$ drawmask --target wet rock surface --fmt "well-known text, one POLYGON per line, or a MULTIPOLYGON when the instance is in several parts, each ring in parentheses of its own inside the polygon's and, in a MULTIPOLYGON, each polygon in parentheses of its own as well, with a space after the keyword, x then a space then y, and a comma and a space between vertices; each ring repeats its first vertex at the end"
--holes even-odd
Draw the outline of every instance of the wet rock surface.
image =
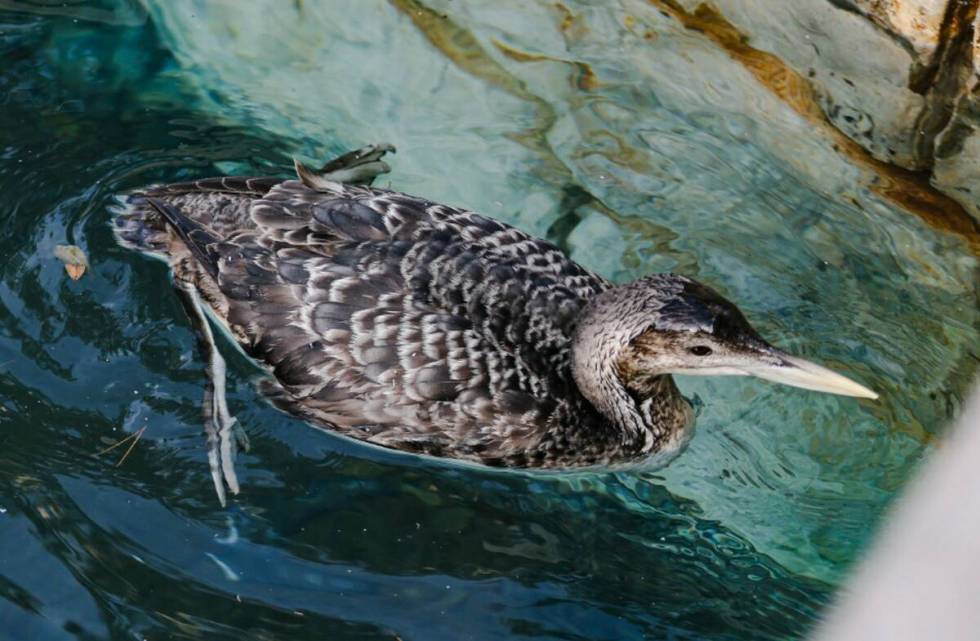
MULTIPOLYGON (((934 185, 960 202, 976 218, 980 219, 980 17, 974 14, 972 26, 972 41, 968 44, 972 54, 967 61, 965 55, 961 57, 957 71, 960 76, 960 83, 952 105, 952 111, 947 125, 935 140, 935 154, 932 179, 934 185)), ((965 50, 968 45, 961 43, 965 50)))
POLYGON ((810 81, 826 119, 880 160, 927 174, 934 186, 957 201, 975 218, 980 218, 980 191, 974 186, 980 178, 980 138, 977 130, 979 107, 978 96, 977 0, 801 0, 792 3, 734 0, 680 0, 669 3, 692 15, 715 10, 743 34, 751 46, 775 55, 810 81))

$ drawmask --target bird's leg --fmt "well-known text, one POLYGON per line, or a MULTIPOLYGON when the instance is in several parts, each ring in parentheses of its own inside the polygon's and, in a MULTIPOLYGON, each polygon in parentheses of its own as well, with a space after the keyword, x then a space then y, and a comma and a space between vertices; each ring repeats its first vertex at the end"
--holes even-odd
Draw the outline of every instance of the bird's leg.
POLYGON ((325 179, 340 183, 369 185, 379 175, 390 172, 390 166, 381 159, 387 152, 395 153, 395 147, 388 143, 380 143, 363 147, 345 154, 324 164, 317 172, 325 179))
POLYGON ((223 507, 226 503, 225 484, 232 494, 239 493, 239 485, 234 467, 234 461, 238 446, 248 449, 248 441, 245 432, 228 410, 226 399, 226 364, 218 349, 209 323, 196 288, 192 283, 177 278, 175 289, 191 321, 207 360, 208 383, 206 388, 203 409, 207 439, 209 468, 218 498, 223 507))

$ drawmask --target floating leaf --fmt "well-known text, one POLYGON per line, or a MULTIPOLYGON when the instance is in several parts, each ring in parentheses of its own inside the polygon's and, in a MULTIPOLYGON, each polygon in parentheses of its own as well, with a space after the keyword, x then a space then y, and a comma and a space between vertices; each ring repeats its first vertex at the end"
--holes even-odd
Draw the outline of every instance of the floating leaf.
POLYGON ((88 266, 88 260, 86 255, 82 249, 74 245, 57 245, 54 250, 54 255, 64 263, 66 271, 72 280, 77 280, 81 278, 88 266))

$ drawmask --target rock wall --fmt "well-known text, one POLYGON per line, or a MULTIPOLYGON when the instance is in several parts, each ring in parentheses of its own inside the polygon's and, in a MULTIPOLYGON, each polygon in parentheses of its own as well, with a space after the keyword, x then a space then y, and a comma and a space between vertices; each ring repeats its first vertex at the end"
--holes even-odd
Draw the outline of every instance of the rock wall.
POLYGON ((876 158, 912 170, 929 172, 931 184, 959 202, 975 218, 980 220, 980 46, 978 42, 978 0, 795 0, 791 2, 736 0, 677 0, 676 5, 691 14, 712 6, 745 35, 753 47, 772 53, 809 79, 827 119, 876 158))
POLYGON ((958 71, 962 78, 953 102, 951 116, 947 125, 935 140, 935 154, 932 179, 934 185, 963 204, 975 218, 980 218, 980 14, 974 13, 969 56, 963 54, 958 71))

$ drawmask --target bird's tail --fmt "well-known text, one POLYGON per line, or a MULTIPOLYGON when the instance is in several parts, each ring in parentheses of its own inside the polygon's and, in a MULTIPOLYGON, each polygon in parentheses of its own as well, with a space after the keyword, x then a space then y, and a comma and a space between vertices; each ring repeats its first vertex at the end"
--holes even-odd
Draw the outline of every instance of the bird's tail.
POLYGON ((113 231, 118 243, 124 247, 165 258, 168 250, 169 237, 164 220, 148 202, 146 196, 140 193, 117 195, 109 210, 113 215, 113 231))

